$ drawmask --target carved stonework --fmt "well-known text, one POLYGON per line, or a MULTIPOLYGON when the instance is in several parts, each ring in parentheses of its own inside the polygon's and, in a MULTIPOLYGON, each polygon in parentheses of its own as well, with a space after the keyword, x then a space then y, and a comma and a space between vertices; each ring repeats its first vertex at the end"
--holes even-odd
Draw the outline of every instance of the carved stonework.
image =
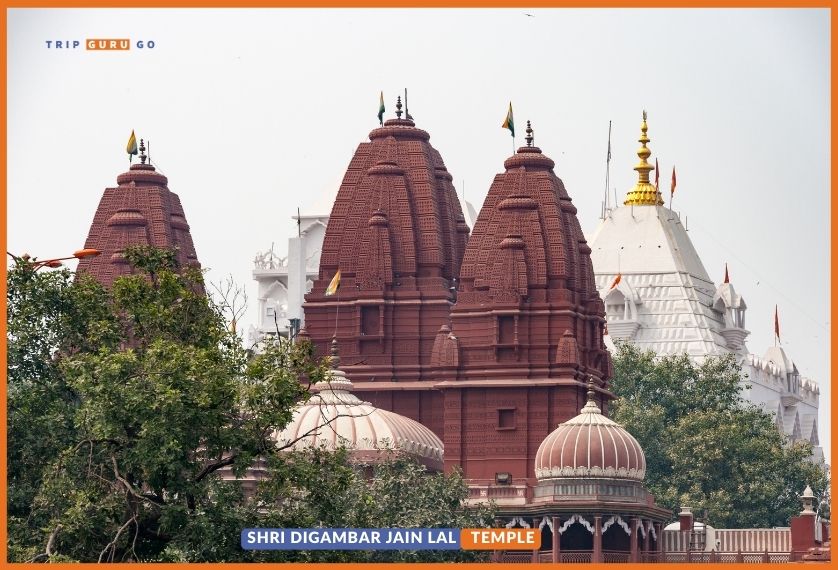
POLYGON ((189 229, 179 197, 168 189, 168 179, 149 164, 133 164, 130 169, 117 177, 118 186, 106 189, 96 210, 84 248, 98 249, 102 255, 81 259, 78 265, 78 272, 90 274, 106 286, 110 286, 117 277, 131 273, 132 269, 123 256, 126 247, 139 245, 174 250, 178 263, 182 266, 200 267, 189 229))

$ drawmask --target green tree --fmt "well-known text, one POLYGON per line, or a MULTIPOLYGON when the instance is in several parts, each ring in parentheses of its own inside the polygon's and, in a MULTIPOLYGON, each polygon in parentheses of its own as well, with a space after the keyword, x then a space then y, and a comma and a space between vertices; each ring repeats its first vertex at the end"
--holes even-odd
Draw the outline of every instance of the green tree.
POLYGON ((807 443, 790 443, 777 428, 771 415, 744 401, 741 394, 740 368, 732 355, 707 359, 697 366, 686 355, 658 357, 651 351, 644 352, 629 343, 622 343, 614 360, 613 392, 619 397, 612 405, 611 416, 637 438, 644 450, 647 462, 646 486, 661 505, 676 512, 680 506, 690 506, 699 511, 707 508, 710 524, 720 528, 743 528, 787 526, 789 518, 801 510, 799 495, 808 483, 821 496, 828 488, 828 475, 824 468, 809 461, 811 446, 807 443))
POLYGON ((415 461, 396 452, 384 452, 382 459, 374 464, 358 464, 350 461, 350 449, 332 451, 321 448, 310 448, 303 451, 290 451, 274 456, 268 461, 266 477, 252 503, 260 505, 258 512, 250 512, 243 527, 238 518, 216 515, 192 520, 189 530, 170 543, 159 559, 163 561, 201 561, 318 562, 473 561, 486 560, 487 554, 475 551, 377 551, 373 550, 245 551, 238 548, 239 532, 245 527, 276 528, 366 528, 413 527, 448 528, 489 527, 494 514, 486 505, 464 509, 467 487, 459 474, 430 473, 415 461))
POLYGON ((244 552, 239 545, 240 530, 250 526, 389 526, 410 523, 455 527, 459 521, 480 522, 482 514, 464 511, 465 486, 458 476, 430 475, 399 456, 379 466, 371 478, 348 462, 346 451, 291 453, 277 449, 272 433, 286 425, 308 388, 301 378, 314 382, 326 378, 328 361, 315 362, 310 343, 268 342, 257 356, 248 354, 218 309, 205 295, 201 272, 176 266, 173 252, 134 247, 125 253, 136 274, 117 279, 109 291, 93 280, 64 271, 36 272, 23 261, 8 272, 9 550, 12 561, 177 561, 375 559, 373 554, 244 552), (254 496, 245 496, 239 483, 219 478, 221 469, 243 476, 258 457, 267 464, 266 481, 254 496))
POLYGON ((264 353, 251 359, 204 292, 202 277, 198 270, 176 267, 173 252, 136 247, 125 254, 138 273, 115 280, 110 292, 85 277, 74 281, 67 272, 36 273, 23 261, 9 271, 8 288, 9 358, 9 498, 11 554, 16 561, 61 557, 71 560, 113 561, 153 559, 196 518, 248 510, 232 490, 221 491, 214 474, 224 467, 241 474, 256 457, 276 453, 271 434, 290 420, 294 406, 306 392, 301 375, 317 382, 327 369, 311 359, 310 347, 285 343, 268 346, 264 353))

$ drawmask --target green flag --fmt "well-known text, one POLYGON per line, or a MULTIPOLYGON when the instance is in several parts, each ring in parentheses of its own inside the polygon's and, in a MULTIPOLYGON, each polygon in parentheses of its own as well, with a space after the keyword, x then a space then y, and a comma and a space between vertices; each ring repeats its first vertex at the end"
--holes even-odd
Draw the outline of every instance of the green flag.
POLYGON ((510 101, 508 112, 506 117, 502 125, 502 129, 503 128, 509 129, 513 138, 515 135, 513 113, 511 102, 510 101))
POLYGON ((383 117, 385 110, 385 108, 383 96, 383 90, 380 94, 380 103, 378 113, 378 118, 380 123, 383 127, 383 117))

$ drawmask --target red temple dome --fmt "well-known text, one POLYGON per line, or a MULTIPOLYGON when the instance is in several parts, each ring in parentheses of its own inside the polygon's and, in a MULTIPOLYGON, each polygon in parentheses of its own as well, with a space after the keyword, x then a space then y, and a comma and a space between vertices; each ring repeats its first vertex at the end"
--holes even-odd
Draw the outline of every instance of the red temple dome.
POLYGON ((345 356, 345 369, 353 378, 359 391, 373 390, 367 383, 412 382, 429 380, 425 372, 431 364, 433 348, 440 326, 448 323, 455 279, 459 272, 468 232, 452 180, 438 151, 429 144, 430 136, 410 119, 402 119, 400 101, 396 118, 388 120, 369 134, 369 142, 360 144, 348 167, 332 209, 322 248, 319 275, 304 305, 306 326, 321 355, 326 353, 326 345, 334 334, 340 342, 345 356), (340 289, 335 295, 327 295, 327 288, 340 270, 340 289))
POLYGON ((588 394, 588 401, 579 415, 559 425, 540 445, 535 457, 535 474, 539 480, 557 478, 601 478, 643 480, 646 468, 644 452, 636 439, 621 426, 602 414, 594 399, 596 394, 591 384, 588 394))
POLYGON ((603 386, 608 377, 608 356, 603 343, 604 308, 594 281, 590 252, 576 215, 576 210, 562 182, 553 172, 554 162, 533 145, 529 135, 527 145, 505 161, 506 172, 496 176, 476 222, 463 259, 457 301, 452 311, 453 329, 458 337, 466 376, 497 376, 521 378, 565 377, 578 380, 580 389, 584 389, 584 379, 593 374, 603 386))
POLYGON ((146 163, 145 148, 141 140, 140 151, 141 163, 132 165, 130 169, 117 177, 118 187, 105 189, 93 219, 85 246, 101 251, 102 255, 81 259, 77 271, 89 274, 106 286, 110 286, 117 277, 131 273, 132 269, 123 255, 125 248, 138 245, 174 250, 180 266, 199 266, 189 227, 179 197, 168 189, 168 180, 151 165, 146 163))
POLYGON ((451 333, 441 330, 437 342, 439 389, 444 392, 446 467, 461 466, 466 477, 492 486, 501 472, 510 475, 515 485, 534 484, 533 463, 537 448, 555 425, 576 415, 585 403, 586 378, 593 377, 606 400, 612 397, 607 390, 611 361, 603 343, 604 307, 594 281, 589 251, 568 192, 553 170, 554 162, 533 145, 532 130, 528 123, 527 145, 505 161, 506 172, 496 175, 467 244, 461 270, 456 302, 451 313, 451 333))

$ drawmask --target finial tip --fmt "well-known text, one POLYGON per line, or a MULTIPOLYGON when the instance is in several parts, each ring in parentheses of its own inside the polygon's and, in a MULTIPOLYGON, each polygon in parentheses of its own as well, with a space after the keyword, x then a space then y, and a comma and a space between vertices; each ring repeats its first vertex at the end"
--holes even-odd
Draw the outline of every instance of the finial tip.
POLYGON ((525 136, 526 143, 528 147, 532 147, 534 140, 533 130, 531 127, 531 121, 527 119, 526 138, 525 136))

